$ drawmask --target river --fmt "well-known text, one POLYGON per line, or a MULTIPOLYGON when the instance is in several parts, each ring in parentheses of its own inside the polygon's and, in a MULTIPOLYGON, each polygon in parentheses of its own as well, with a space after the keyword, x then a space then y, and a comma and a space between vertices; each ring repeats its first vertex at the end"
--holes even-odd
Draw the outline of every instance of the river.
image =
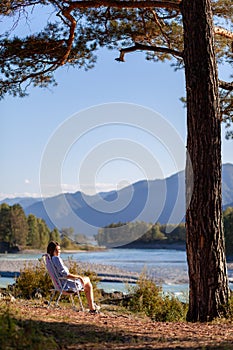
MULTIPOLYGON (((111 249, 104 251, 68 253, 61 253, 61 257, 65 260, 69 257, 76 261, 86 262, 94 264, 100 264, 105 265, 110 268, 112 266, 128 271, 138 273, 144 271, 148 274, 160 284, 165 292, 173 293, 176 295, 188 293, 188 272, 186 256, 186 252, 180 250, 158 249, 111 249)), ((1 270, 1 260, 35 260, 41 257, 41 254, 2 254, 0 257, 0 272, 1 270)), ((121 283, 109 283, 100 283, 100 287, 105 289, 107 291, 120 290, 125 291, 126 286, 121 283)), ((0 286, 7 282, 5 278, 0 278, 0 286)), ((233 272, 231 269, 228 274, 233 277, 233 272)), ((233 289, 233 284, 231 283, 229 288, 233 289)))

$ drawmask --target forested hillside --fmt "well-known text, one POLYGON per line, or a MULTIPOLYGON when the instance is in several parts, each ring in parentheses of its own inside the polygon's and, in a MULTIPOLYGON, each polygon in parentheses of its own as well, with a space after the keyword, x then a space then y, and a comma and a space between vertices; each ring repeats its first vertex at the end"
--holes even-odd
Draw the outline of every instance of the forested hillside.
POLYGON ((19 246, 23 248, 41 249, 45 249, 47 245, 50 240, 60 240, 60 236, 59 231, 55 228, 52 230, 50 230, 44 220, 40 218, 38 218, 32 214, 26 216, 23 209, 19 204, 14 204, 12 207, 5 203, 0 205, 0 242, 8 243, 8 247, 11 248, 19 246))

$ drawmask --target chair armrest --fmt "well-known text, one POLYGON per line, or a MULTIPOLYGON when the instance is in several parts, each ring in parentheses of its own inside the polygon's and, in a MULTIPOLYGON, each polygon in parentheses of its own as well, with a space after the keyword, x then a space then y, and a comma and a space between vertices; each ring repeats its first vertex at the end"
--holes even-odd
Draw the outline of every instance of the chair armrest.
POLYGON ((76 280, 80 280, 81 281, 79 278, 75 278, 65 277, 59 277, 59 280, 65 280, 75 282, 76 280))

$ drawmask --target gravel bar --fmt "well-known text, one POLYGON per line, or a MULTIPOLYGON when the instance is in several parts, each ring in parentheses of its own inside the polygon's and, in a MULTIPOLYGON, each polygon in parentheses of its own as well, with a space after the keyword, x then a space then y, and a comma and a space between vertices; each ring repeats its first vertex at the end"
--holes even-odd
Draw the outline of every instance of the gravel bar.
MULTIPOLYGON (((97 274, 101 281, 132 282, 136 282, 138 278, 139 274, 123 270, 118 268, 114 266, 103 264, 98 264, 76 261, 81 270, 87 271, 88 270, 95 272, 97 274)), ((5 277, 11 277, 18 276, 20 272, 28 265, 37 265, 39 260, 26 260, 18 259, 20 260, 14 259, 16 260, 0 260, 0 276, 5 277)), ((67 265, 68 267, 68 261, 65 261, 67 265)))

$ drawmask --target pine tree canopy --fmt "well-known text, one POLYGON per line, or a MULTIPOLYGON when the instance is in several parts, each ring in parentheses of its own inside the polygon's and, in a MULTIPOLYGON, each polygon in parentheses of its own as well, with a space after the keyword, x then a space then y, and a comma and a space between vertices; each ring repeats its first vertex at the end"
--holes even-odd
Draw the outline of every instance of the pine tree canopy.
MULTIPOLYGON (((87 69, 93 68, 97 58, 97 50, 103 47, 116 50, 116 60, 121 62, 125 60, 127 52, 143 51, 147 60, 158 61, 165 61, 170 60, 176 69, 183 67, 183 27, 181 11, 182 2, 178 0, 169 1, 147 0, 118 1, 88 0, 84 1, 66 0, 62 1, 50 0, 2 0, 0 6, 1 21, 7 29, 1 34, 0 63, 0 96, 3 97, 7 94, 24 97, 29 85, 44 87, 55 83, 54 72, 63 65, 87 69), (36 18, 38 29, 33 33, 30 26, 32 18, 36 18), (24 26, 24 31, 18 31, 19 26, 24 26)), ((233 0, 213 0, 212 5, 215 27, 215 48, 218 64, 233 64, 233 0)), ((233 117, 233 82, 219 80, 220 95, 222 110, 222 119, 229 124, 233 117)))

